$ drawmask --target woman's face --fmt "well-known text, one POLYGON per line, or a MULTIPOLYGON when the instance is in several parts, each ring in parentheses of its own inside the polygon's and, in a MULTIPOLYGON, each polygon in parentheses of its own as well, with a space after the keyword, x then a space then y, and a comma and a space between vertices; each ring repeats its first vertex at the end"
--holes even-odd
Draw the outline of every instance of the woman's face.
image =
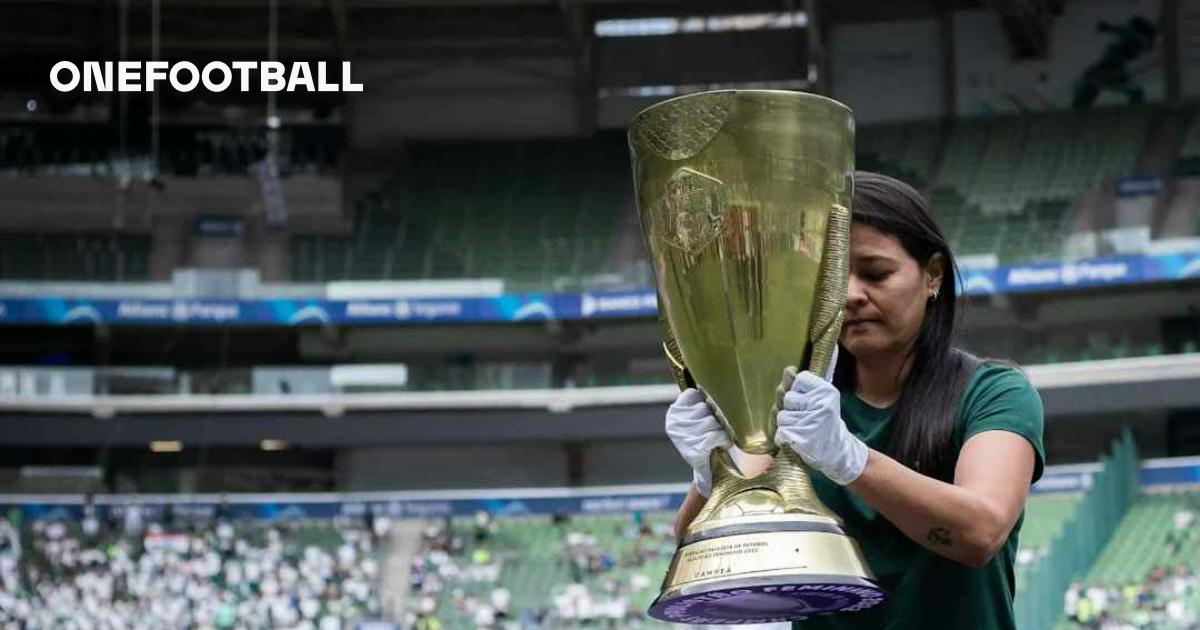
POLYGON ((897 238, 871 227, 855 223, 851 228, 849 286, 841 342, 844 348, 860 359, 892 353, 904 353, 917 336, 931 293, 941 285, 943 263, 941 254, 935 254, 924 268, 907 253, 897 238))

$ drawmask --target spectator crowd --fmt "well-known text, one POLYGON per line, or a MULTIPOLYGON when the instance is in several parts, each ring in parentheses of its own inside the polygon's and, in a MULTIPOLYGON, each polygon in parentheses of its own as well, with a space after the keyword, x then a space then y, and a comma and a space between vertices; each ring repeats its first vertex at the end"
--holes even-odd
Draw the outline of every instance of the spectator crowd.
POLYGON ((534 630, 583 627, 604 628, 635 628, 661 625, 645 616, 645 606, 656 592, 661 573, 675 547, 668 522, 653 522, 638 514, 620 517, 588 517, 588 525, 577 527, 570 516, 560 514, 547 523, 545 518, 508 519, 507 530, 497 531, 496 523, 488 513, 480 511, 470 523, 449 519, 428 522, 410 571, 411 605, 401 627, 413 630, 440 630, 447 628, 534 630), (534 545, 516 537, 514 529, 523 527, 530 536, 544 536, 553 553, 540 556, 534 545), (527 579, 538 580, 534 585, 522 582, 527 579))
POLYGON ((1173 516, 1173 522, 1163 542, 1168 557, 1182 560, 1174 566, 1158 566, 1147 573, 1142 580, 1121 584, 1087 584, 1078 581, 1070 585, 1064 596, 1064 612, 1070 626, 1101 630, 1189 630, 1200 628, 1200 579, 1195 570, 1195 558, 1182 558, 1181 554, 1200 533, 1197 527, 1197 515, 1192 509, 1177 509, 1173 516))
POLYGON ((289 521, 277 523, 218 521, 174 523, 175 519, 144 519, 136 506, 127 508, 121 522, 101 522, 90 509, 82 521, 38 519, 24 524, 16 514, 0 521, 0 628, 84 630, 239 628, 290 628, 306 630, 342 630, 356 627, 357 621, 379 617, 377 540, 359 520, 289 521))

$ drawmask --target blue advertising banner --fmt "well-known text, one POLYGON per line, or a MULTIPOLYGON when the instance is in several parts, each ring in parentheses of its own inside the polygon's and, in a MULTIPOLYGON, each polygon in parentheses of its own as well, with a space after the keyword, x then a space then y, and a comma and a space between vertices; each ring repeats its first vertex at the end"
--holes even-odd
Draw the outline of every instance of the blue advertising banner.
POLYGON ((244 222, 242 217, 226 215, 198 215, 195 220, 195 232, 198 237, 233 238, 241 237, 244 232, 244 222))
POLYGON ((1168 280, 1195 279, 1200 278, 1200 251, 1188 251, 1154 255, 1145 257, 1143 261, 1143 275, 1146 280, 1168 280))
MULTIPOLYGON (((682 491, 657 493, 618 494, 571 497, 487 497, 463 499, 379 499, 372 496, 356 497, 353 493, 320 501, 299 495, 286 495, 251 501, 234 498, 224 503, 160 497, 141 499, 135 496, 97 496, 94 505, 98 515, 122 518, 131 506, 136 506, 143 518, 162 519, 168 509, 175 518, 210 520, 220 514, 233 519, 279 520, 329 519, 336 517, 364 517, 367 513, 394 518, 438 518, 450 516, 469 516, 483 510, 496 515, 513 516, 565 514, 600 514, 667 511, 677 510, 684 498, 682 491)), ((35 501, 7 502, 0 496, 0 516, 12 510, 18 510, 24 518, 34 520, 78 520, 84 516, 83 505, 78 500, 49 503, 35 501)))
POLYGON ((1131 177, 1119 179, 1116 184, 1116 195, 1123 198, 1145 196, 1155 196, 1161 194, 1164 186, 1163 178, 1155 177, 1131 177))
POLYGON ((657 296, 655 290, 651 288, 632 291, 583 293, 579 299, 579 313, 582 318, 605 317, 622 317, 655 315, 657 311, 657 296))
POLYGON ((1001 267, 996 270, 996 292, 1014 292, 1057 289, 1137 282, 1144 280, 1142 257, 1125 255, 1083 260, 1001 267))
POLYGON ((1001 266, 993 268, 962 268, 964 294, 976 295, 1030 291, 1048 291, 1095 286, 1194 279, 1200 278, 1200 250, 1169 253, 1138 255, 1119 255, 1070 261, 1001 266))
POLYGON ((270 299, 256 300, 77 299, 52 297, 0 299, 0 323, 77 325, 98 323, 144 325, 186 324, 203 325, 316 325, 338 323, 363 324, 388 324, 414 322, 514 321, 579 318, 579 295, 529 293, 484 298, 412 299, 382 300, 270 299))
MULTIPOLYGON (((99 299, 54 297, 0 298, 0 324, 94 325, 99 323, 119 325, 311 325, 344 324, 358 325, 451 322, 507 322, 656 316, 657 296, 653 287, 629 290, 574 293, 529 292, 466 298, 333 300, 325 298, 237 300, 195 299, 99 299)), ((1121 255, 1070 261, 962 269, 963 293, 970 295, 1057 290, 1134 283, 1200 278, 1200 250, 1165 254, 1121 255)))

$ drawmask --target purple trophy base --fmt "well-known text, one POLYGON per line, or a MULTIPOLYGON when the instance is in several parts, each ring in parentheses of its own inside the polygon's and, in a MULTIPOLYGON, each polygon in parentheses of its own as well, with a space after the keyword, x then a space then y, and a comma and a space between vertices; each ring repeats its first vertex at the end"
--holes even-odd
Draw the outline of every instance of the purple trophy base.
POLYGON ((887 593, 870 580, 826 575, 812 575, 756 579, 746 578, 705 584, 703 588, 693 590, 686 587, 664 594, 648 610, 650 617, 669 622, 696 624, 751 624, 801 620, 815 615, 862 610, 881 603, 887 593))

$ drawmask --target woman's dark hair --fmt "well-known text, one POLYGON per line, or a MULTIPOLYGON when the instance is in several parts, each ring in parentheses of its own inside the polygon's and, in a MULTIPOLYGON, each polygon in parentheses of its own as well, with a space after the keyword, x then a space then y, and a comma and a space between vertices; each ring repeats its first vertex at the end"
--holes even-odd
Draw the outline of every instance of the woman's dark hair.
MULTIPOLYGON (((947 481, 951 481, 957 457, 952 438, 958 406, 967 383, 981 360, 952 346, 957 306, 958 268, 946 239, 933 217, 928 204, 914 188, 896 179, 876 173, 861 171, 855 173, 854 194, 852 204, 852 223, 868 226, 898 239, 903 248, 923 268, 936 253, 943 255, 944 271, 936 299, 931 300, 915 341, 911 348, 912 365, 901 387, 901 395, 894 407, 888 454, 903 464, 924 474, 947 481)), ((843 391, 854 391, 856 383, 856 359, 843 347, 835 371, 834 384, 843 391)))

